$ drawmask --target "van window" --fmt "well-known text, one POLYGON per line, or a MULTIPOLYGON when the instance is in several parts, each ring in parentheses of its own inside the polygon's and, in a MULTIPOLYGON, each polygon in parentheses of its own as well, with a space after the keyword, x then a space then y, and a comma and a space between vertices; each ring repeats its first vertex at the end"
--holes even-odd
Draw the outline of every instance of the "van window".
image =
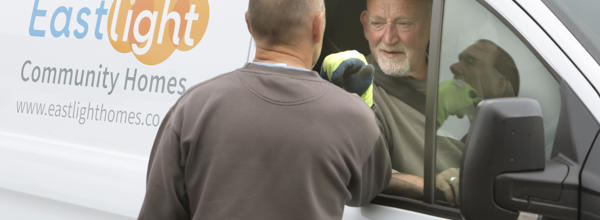
POLYGON ((466 0, 446 1, 444 9, 442 39, 438 93, 438 106, 436 119, 438 125, 437 134, 437 167, 442 170, 436 177, 436 187, 440 192, 435 194, 437 201, 442 204, 457 205, 456 200, 458 193, 458 175, 462 157, 456 157, 456 151, 463 151, 452 144, 464 145, 475 110, 476 105, 482 100, 509 97, 527 97, 537 99, 541 105, 543 114, 546 154, 548 159, 552 148, 560 111, 560 101, 559 84, 553 76, 517 36, 512 32, 494 15, 477 2, 466 0))
MULTIPOLYGON (((329 0, 326 3, 327 13, 327 23, 322 54, 322 58, 332 53, 347 50, 356 50, 364 54, 367 58, 368 63, 375 66, 374 89, 374 112, 378 120, 382 134, 385 138, 390 154, 394 171, 392 178, 392 184, 383 192, 389 195, 415 199, 421 199, 423 195, 423 184, 424 162, 426 83, 427 79, 427 55, 431 18, 432 0, 400 1, 369 1, 368 11, 366 1, 353 1, 329 0)), ((320 65, 316 65, 315 70, 319 71, 320 65)))

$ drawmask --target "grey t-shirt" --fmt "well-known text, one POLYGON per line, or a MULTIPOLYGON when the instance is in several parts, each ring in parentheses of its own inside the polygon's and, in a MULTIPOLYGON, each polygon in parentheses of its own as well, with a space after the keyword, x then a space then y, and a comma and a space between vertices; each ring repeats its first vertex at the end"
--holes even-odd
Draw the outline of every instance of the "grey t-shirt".
POLYGON ((344 205, 365 205, 388 184, 390 176, 390 162, 372 111, 358 96, 348 93, 320 78, 316 72, 248 64, 243 68, 210 80, 192 88, 174 105, 161 125, 150 156, 146 194, 139 219, 262 219, 341 219, 344 205))
MULTIPOLYGON (((376 70, 374 78, 374 99, 375 111, 382 134, 386 140, 386 144, 389 149, 393 169, 403 173, 413 174, 422 177, 424 169, 425 107, 425 92, 426 80, 418 80, 405 77, 392 77, 385 74, 381 70, 377 65, 372 56, 367 56, 368 64, 373 64, 376 70)), ((459 168, 461 163, 464 144, 457 140, 450 138, 441 136, 437 136, 437 164, 436 169, 438 173, 449 168, 459 168)))

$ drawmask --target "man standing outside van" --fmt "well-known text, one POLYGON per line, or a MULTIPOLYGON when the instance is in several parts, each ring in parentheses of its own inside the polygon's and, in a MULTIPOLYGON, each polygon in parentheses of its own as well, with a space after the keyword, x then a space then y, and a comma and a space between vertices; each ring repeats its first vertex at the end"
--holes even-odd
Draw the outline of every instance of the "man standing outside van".
POLYGON ((146 194, 139 219, 262 219, 342 219, 344 205, 365 205, 388 184, 391 170, 388 153, 381 141, 381 136, 371 109, 358 97, 321 79, 318 73, 309 70, 319 58, 325 26, 324 0, 250 0, 246 19, 249 31, 256 41, 256 55, 254 61, 239 69, 197 85, 184 94, 167 114, 159 130, 150 156, 146 194))

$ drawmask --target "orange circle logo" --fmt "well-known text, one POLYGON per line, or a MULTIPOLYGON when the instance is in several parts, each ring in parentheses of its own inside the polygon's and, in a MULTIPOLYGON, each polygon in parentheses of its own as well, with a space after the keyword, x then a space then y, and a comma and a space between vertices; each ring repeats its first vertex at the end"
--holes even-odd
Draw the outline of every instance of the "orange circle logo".
POLYGON ((209 9, 208 0, 115 0, 111 7, 108 18, 108 37, 113 48, 119 52, 124 53, 132 52, 137 59, 141 62, 148 65, 153 65, 158 64, 166 60, 176 50, 187 51, 193 48, 200 42, 207 28, 209 17, 209 9))

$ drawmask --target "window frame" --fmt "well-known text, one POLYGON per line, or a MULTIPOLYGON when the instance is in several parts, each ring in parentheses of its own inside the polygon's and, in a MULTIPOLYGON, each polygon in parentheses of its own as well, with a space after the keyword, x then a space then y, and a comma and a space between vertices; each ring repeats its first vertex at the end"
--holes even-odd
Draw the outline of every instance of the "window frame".
POLYGON ((564 25, 577 39, 584 47, 584 48, 593 58, 597 63, 600 63, 600 47, 598 47, 592 43, 593 39, 589 36, 583 32, 581 27, 577 25, 575 21, 565 12, 566 11, 554 2, 555 1, 548 0, 541 0, 560 20, 564 25))

